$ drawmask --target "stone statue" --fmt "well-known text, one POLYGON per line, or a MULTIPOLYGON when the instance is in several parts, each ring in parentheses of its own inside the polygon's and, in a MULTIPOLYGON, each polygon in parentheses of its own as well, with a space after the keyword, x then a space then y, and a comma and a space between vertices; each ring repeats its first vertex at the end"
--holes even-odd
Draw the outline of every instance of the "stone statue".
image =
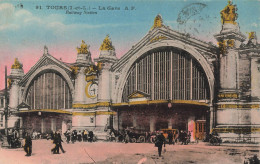
POLYGON ((106 50, 115 50, 109 37, 109 35, 107 35, 102 44, 100 48, 101 51, 106 50))
POLYGON ((230 23, 235 24, 237 23, 235 22, 238 16, 239 15, 235 12, 237 11, 236 5, 234 5, 233 6, 232 1, 228 1, 228 5, 220 12, 221 16, 222 24, 226 23, 230 23))
POLYGON ((14 63, 11 67, 13 69, 22 69, 23 65, 19 62, 17 58, 15 58, 15 62, 14 63))
POLYGON ((86 45, 84 40, 82 40, 82 43, 80 48, 77 47, 78 54, 87 54, 88 52, 88 48, 87 43, 86 45))

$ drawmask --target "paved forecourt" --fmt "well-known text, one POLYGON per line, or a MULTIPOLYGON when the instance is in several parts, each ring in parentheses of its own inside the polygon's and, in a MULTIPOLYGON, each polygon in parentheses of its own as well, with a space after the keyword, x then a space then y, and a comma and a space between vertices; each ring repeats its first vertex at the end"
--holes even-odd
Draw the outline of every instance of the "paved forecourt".
POLYGON ((234 145, 212 146, 207 145, 207 143, 203 143, 187 145, 166 145, 166 152, 164 153, 162 158, 158 158, 157 149, 154 144, 148 143, 130 143, 100 142, 88 143, 90 142, 77 142, 73 144, 69 144, 63 143, 63 147, 67 152, 64 154, 51 154, 51 149, 54 146, 51 140, 33 140, 33 152, 31 157, 26 157, 23 148, 15 149, 10 149, 0 148, 0 163, 11 164, 22 164, 35 163, 46 164, 53 163, 57 164, 61 163, 65 164, 78 163, 117 163, 151 163, 220 163, 243 163, 245 156, 257 154, 259 156, 259 145, 234 145))

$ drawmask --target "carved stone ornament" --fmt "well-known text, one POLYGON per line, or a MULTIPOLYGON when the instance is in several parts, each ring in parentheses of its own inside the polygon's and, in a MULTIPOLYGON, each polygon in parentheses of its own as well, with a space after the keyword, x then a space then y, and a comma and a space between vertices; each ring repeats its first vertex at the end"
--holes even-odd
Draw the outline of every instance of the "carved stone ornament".
POLYGON ((23 67, 23 66, 18 60, 18 58, 15 58, 14 64, 11 66, 11 69, 22 69, 23 67))
POLYGON ((86 42, 83 40, 82 39, 82 43, 80 49, 78 46, 77 48, 78 54, 87 54, 88 52, 88 45, 84 43, 86 42))
POLYGON ((112 42, 109 37, 109 35, 107 35, 105 39, 104 39, 102 44, 100 48, 101 51, 103 51, 106 50, 104 51, 109 50, 115 50, 115 49, 112 44, 112 42))
POLYGON ((227 23, 236 24, 236 22, 235 22, 238 16, 239 15, 235 12, 237 11, 236 5, 234 5, 233 6, 232 1, 229 0, 228 3, 228 5, 220 12, 221 16, 222 24, 227 23))

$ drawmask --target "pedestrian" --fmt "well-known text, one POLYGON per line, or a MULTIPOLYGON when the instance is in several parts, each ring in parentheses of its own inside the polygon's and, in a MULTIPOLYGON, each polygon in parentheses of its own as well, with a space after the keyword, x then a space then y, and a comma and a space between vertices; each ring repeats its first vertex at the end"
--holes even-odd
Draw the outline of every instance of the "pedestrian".
POLYGON ((186 131, 184 131, 183 136, 183 144, 186 145, 188 144, 188 135, 186 131))
POLYGON ((55 154, 59 154, 59 148, 58 143, 59 145, 58 141, 59 143, 58 139, 59 140, 57 132, 56 131, 53 135, 53 142, 54 146, 51 150, 52 153, 55 154))
POLYGON ((168 133, 169 145, 173 144, 172 143, 173 139, 173 133, 171 131, 168 133))
POLYGON ((93 142, 93 138, 94 136, 93 131, 89 131, 89 142, 93 142))
POLYGON ((87 139, 88 135, 87 130, 84 130, 83 133, 83 141, 86 142, 87 142, 87 139))
POLYGON ((127 129, 125 132, 124 139, 125 143, 128 143, 130 141, 129 132, 127 129))
POLYGON ((12 135, 13 132, 12 129, 9 129, 7 132, 7 140, 9 147, 11 147, 12 135))
POLYGON ((32 152, 32 140, 29 134, 27 133, 26 132, 25 141, 24 149, 26 153, 25 157, 26 156, 31 156, 32 152))
POLYGON ((162 131, 158 133, 155 140, 155 146, 158 147, 158 154, 160 158, 161 156, 162 146, 163 144, 165 148, 165 141, 166 143, 165 138, 163 135, 163 132, 162 131))
POLYGON ((57 134, 57 138, 58 146, 57 144, 58 147, 57 148, 59 153, 59 150, 60 148, 63 153, 67 152, 63 149, 61 141, 62 142, 64 141, 62 140, 60 132, 58 130, 57 134))
POLYGON ((184 133, 182 129, 179 136, 179 140, 181 143, 182 145, 184 142, 184 133))
POLYGON ((77 138, 80 143, 82 140, 82 134, 80 130, 78 134, 77 133, 77 138))
POLYGON ((77 130, 73 130, 71 139, 72 143, 76 142, 77 138, 77 130))
POLYGON ((69 143, 70 142, 71 134, 70 130, 68 129, 65 133, 66 138, 66 142, 69 143))

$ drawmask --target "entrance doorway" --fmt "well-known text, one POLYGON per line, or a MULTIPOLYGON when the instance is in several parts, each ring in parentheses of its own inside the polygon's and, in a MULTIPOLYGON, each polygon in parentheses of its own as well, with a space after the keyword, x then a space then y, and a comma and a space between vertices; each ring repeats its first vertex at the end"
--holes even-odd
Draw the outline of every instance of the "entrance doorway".
POLYGON ((195 126, 195 136, 197 140, 201 140, 205 139, 206 133, 206 120, 197 120, 195 126))

